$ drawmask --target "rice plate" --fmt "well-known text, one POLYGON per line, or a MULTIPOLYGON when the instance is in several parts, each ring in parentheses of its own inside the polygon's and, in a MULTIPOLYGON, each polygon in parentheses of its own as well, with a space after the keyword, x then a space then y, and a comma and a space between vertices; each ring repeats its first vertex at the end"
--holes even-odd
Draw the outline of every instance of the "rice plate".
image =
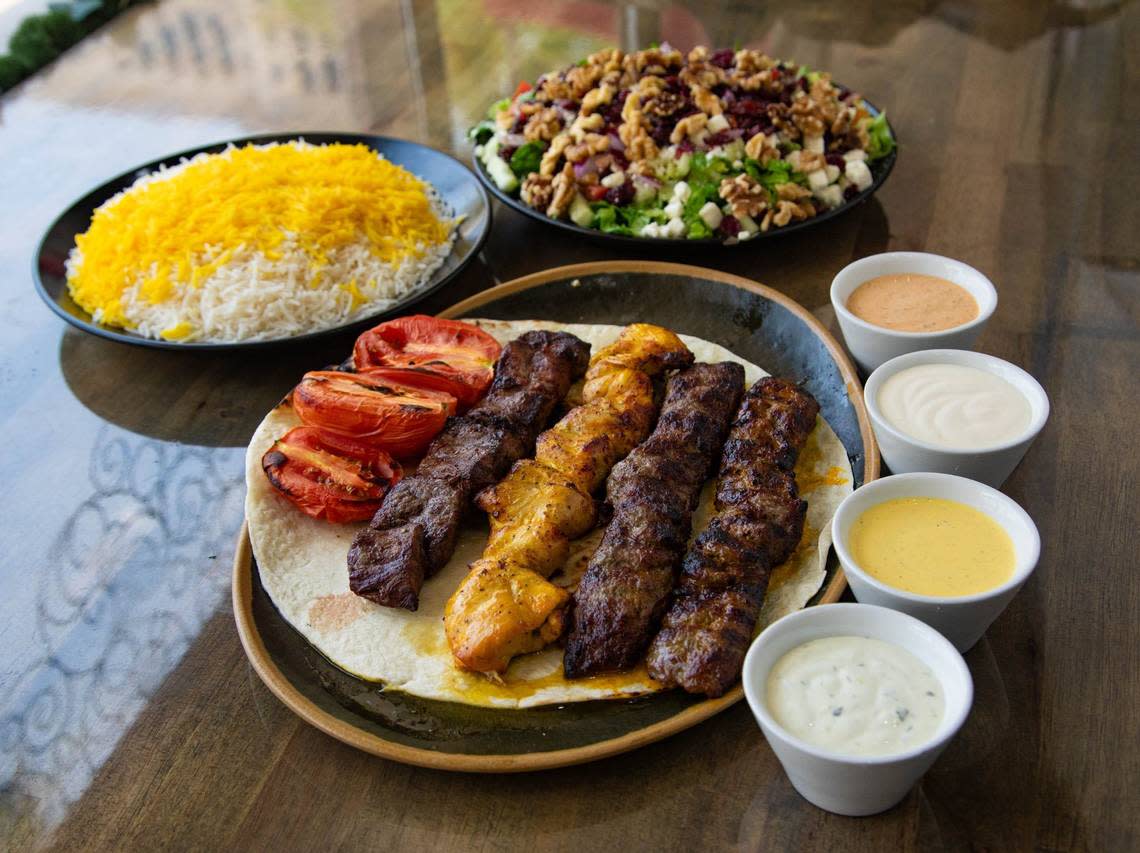
POLYGON ((218 154, 200 154, 173 167, 144 176, 99 207, 67 259, 67 281, 72 298, 98 322, 130 329, 150 338, 185 341, 224 342, 268 340, 331 328, 390 307, 426 283, 452 250, 457 226, 433 187, 364 145, 311 145, 301 140, 284 144, 233 146, 218 154))

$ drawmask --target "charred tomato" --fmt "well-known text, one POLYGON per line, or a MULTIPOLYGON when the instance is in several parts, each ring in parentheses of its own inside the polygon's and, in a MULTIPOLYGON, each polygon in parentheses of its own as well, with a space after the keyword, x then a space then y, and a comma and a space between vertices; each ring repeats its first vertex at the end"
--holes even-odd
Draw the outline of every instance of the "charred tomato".
POLYGON ((385 494, 402 476, 401 466, 385 452, 364 442, 311 427, 295 427, 278 440, 262 457, 262 466, 271 485, 307 515, 334 523, 369 520, 379 507, 385 494))
POLYGON ((294 410, 305 425, 346 436, 382 449, 397 457, 404 458, 420 454, 456 410, 456 398, 448 393, 414 386, 364 372, 313 371, 306 374, 293 391, 292 398, 294 410))
POLYGON ((440 380, 406 379, 408 385, 447 391, 453 395, 463 410, 472 405, 485 393, 493 378, 495 363, 502 349, 493 337, 473 324, 421 315, 415 315, 383 323, 364 333, 357 340, 352 354, 356 371, 365 372, 375 368, 403 368, 436 374, 440 380))

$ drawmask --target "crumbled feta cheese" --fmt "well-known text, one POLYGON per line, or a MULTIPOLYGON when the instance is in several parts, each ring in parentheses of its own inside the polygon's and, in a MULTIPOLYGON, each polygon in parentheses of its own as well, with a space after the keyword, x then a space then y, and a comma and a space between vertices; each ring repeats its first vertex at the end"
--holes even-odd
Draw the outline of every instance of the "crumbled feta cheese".
POLYGON ((687 182, 682 180, 677 182, 674 186, 672 195, 683 203, 687 201, 691 194, 691 189, 687 182))
POLYGON ((641 236, 645 237, 656 238, 660 236, 660 227, 657 223, 651 222, 644 226, 641 232, 641 236))
POLYGON ((831 208, 839 206, 843 200, 843 192, 838 185, 834 184, 813 190, 813 197, 826 207, 831 208))
POLYGON ((861 149, 854 149, 843 154, 844 159, 849 162, 858 160, 859 161, 865 161, 867 158, 866 152, 861 149))
POLYGON ((742 240, 745 233, 755 233, 759 231, 759 227, 755 220, 750 216, 746 214, 743 214, 737 217, 737 218, 741 226, 741 238, 742 240))
POLYGON ((718 133, 729 128, 729 124, 724 115, 717 114, 709 118, 707 122, 707 128, 712 133, 718 133))
POLYGON ((817 169, 807 174, 808 183, 811 190, 821 189, 827 186, 829 182, 825 169, 817 169))
POLYGON ((743 161, 739 159, 733 160, 733 168, 738 169, 743 169, 743 161))
POLYGON ((808 151, 821 154, 825 153, 824 140, 823 136, 805 136, 803 142, 803 148, 808 151))
POLYGON ((667 204, 664 208, 666 215, 672 219, 680 217, 683 211, 683 205, 680 200, 674 199, 667 204))
POLYGON ((666 236, 670 238, 677 239, 685 236, 687 228, 684 222, 678 218, 672 218, 664 228, 662 236, 666 236))
POLYGON ((784 158, 786 162, 790 164, 793 169, 797 171, 801 171, 800 164, 801 154, 801 150, 795 150, 791 152, 784 158))
POLYGON ((698 215, 711 230, 717 230, 723 219, 723 215, 715 202, 709 201, 699 210, 698 215))
POLYGON ((846 163, 845 172, 846 177, 855 185, 858 190, 862 192, 871 186, 872 182, 872 176, 865 162, 857 160, 853 160, 846 163))
POLYGON ((625 183, 625 174, 621 171, 616 171, 602 178, 600 182, 602 186, 609 188, 615 188, 621 186, 625 183))
POLYGON ((841 173, 839 167, 829 164, 825 168, 825 170, 829 184, 837 181, 841 173))

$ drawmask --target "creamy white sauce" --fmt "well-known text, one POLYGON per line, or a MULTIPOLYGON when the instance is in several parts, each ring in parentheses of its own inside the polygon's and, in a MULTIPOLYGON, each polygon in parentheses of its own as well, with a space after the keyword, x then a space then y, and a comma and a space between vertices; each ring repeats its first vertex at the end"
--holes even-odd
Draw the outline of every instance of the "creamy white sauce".
POLYGON ((785 654, 770 671, 766 688, 766 705, 776 722, 795 737, 826 750, 847 755, 880 756, 902 753, 930 741, 944 716, 945 702, 942 686, 929 667, 902 648, 880 640, 855 636, 836 636, 810 641, 785 654))
POLYGON ((889 377, 878 392, 877 403, 884 418, 895 428, 913 438, 938 446, 959 450, 982 449, 1015 440, 1025 435, 1032 421, 1032 411, 1028 400, 1016 387, 993 373, 968 366, 949 364, 924 364, 905 369, 889 377))

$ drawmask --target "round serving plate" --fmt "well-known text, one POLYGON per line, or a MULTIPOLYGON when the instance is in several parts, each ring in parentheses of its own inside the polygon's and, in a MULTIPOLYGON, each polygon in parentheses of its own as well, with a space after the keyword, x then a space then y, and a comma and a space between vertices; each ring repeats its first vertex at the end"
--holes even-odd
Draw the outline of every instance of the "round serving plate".
MULTIPOLYGON (((416 698, 355 678, 330 663, 279 615, 261 585, 245 527, 239 537, 233 571, 233 604, 240 638, 255 671, 276 696, 306 721, 343 742, 384 758, 427 767, 470 772, 513 772, 546 769, 597 760, 642 746, 689 728, 741 700, 741 686, 713 701, 674 690, 631 700, 606 700, 521 710, 499 710, 416 698)), ((738 276, 685 265, 630 261, 578 264, 537 273, 485 291, 448 309, 440 316, 619 324, 651 322, 718 343, 774 374, 801 382, 819 401, 822 413, 847 448, 856 487, 879 476, 879 460, 856 372, 836 341, 805 308, 777 291, 738 276)), ((837 601, 847 584, 834 556, 829 557, 825 584, 808 606, 837 601)))
POLYGON ((491 206, 489 196, 469 169, 453 157, 418 143, 382 136, 346 133, 297 133, 241 137, 183 151, 129 170, 95 188, 64 211, 47 230, 33 259, 33 277, 39 294, 51 310, 71 325, 97 336, 146 347, 180 350, 221 350, 254 348, 308 341, 358 327, 362 329, 385 318, 405 314, 409 308, 451 281, 479 252, 491 229, 491 206), (232 145, 282 143, 302 139, 315 145, 336 143, 365 145, 434 186, 452 216, 462 217, 453 250, 428 280, 391 307, 334 327, 290 337, 230 343, 165 341, 148 338, 126 329, 99 324, 72 300, 66 283, 65 260, 75 244, 75 237, 89 227, 95 209, 145 175, 203 153, 218 153, 232 145))
MULTIPOLYGON (((570 221, 550 218, 540 211, 530 207, 517 198, 501 190, 487 172, 486 168, 477 155, 472 158, 474 171, 486 189, 499 201, 523 215, 548 225, 592 239, 629 246, 643 247, 650 245, 673 247, 714 246, 747 246, 816 226, 835 218, 869 200, 879 189, 893 170, 898 154, 897 135, 888 120, 887 124, 897 145, 890 153, 869 165, 873 180, 872 185, 853 199, 809 219, 761 232, 745 241, 729 243, 713 238, 692 239, 680 238, 653 238, 607 233, 591 228, 584 228, 570 221)), ((880 110, 864 98, 864 103, 873 117, 879 115, 880 110)))

